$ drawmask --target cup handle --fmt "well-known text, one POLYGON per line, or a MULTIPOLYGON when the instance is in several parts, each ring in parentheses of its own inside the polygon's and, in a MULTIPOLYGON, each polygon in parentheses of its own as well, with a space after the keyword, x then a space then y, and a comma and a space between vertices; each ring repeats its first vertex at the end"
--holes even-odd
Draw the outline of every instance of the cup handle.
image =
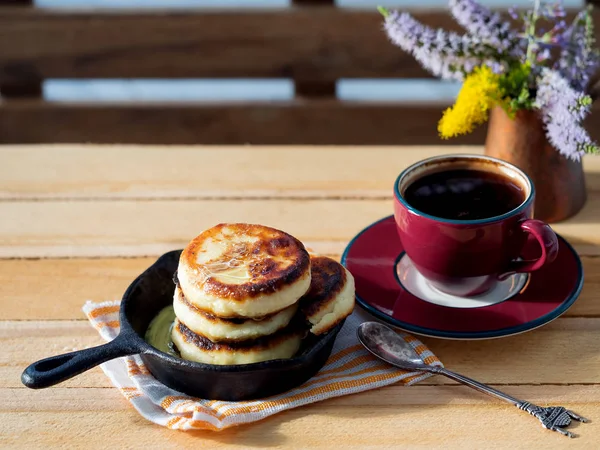
POLYGON ((529 219, 521 222, 520 227, 523 232, 533 235, 538 242, 541 248, 541 255, 538 259, 530 260, 512 261, 507 272, 499 276, 501 280, 514 273, 531 272, 540 269, 542 266, 555 260, 558 254, 559 245, 557 237, 549 225, 541 221, 533 219, 529 219))

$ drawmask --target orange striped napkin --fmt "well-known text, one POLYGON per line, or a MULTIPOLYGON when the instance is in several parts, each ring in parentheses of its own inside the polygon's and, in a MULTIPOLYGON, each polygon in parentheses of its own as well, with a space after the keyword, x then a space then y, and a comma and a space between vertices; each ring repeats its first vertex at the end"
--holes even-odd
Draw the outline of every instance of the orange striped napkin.
MULTIPOLYGON (((238 425, 254 422, 285 410, 331 398, 360 392, 396 383, 411 385, 431 375, 418 372, 408 372, 396 369, 380 361, 367 352, 357 340, 356 331, 359 324, 366 320, 376 320, 358 308, 346 321, 336 340, 331 356, 320 372, 304 384, 285 393, 258 400, 237 402, 206 400, 185 395, 162 384, 151 375, 138 356, 119 358, 100 365, 112 382, 132 404, 142 416, 155 423, 172 429, 189 430, 207 429, 216 431, 238 425)), ((98 303, 88 302, 82 308, 91 323, 105 340, 109 341, 115 338, 119 331, 118 321, 119 301, 98 303)), ((399 333, 429 364, 443 366, 437 357, 417 339, 404 333, 399 333)))

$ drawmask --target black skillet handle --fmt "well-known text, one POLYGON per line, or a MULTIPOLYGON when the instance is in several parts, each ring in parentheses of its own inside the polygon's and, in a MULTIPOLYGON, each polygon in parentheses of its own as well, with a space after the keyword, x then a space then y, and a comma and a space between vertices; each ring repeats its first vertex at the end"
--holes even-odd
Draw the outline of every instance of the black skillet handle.
POLYGON ((139 353, 140 349, 135 344, 135 340, 130 336, 120 335, 112 341, 106 344, 91 348, 51 357, 35 362, 26 368, 22 374, 21 379, 22 383, 26 386, 33 389, 39 389, 49 387, 71 378, 104 362, 120 357, 139 353))

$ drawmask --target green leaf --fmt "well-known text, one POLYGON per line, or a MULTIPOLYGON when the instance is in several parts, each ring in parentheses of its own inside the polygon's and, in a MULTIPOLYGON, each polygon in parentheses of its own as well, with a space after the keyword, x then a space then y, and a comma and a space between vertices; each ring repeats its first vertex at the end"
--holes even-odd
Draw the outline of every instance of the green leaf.
POLYGON ((378 6, 377 9, 383 17, 388 17, 390 14, 389 10, 382 6, 378 6))
POLYGON ((504 103, 507 114, 514 116, 518 110, 525 109, 531 109, 535 100, 532 95, 530 87, 531 81, 531 67, 527 64, 518 63, 510 66, 508 72, 503 75, 499 80, 500 92, 499 98, 505 99, 504 103))
POLYGON ((579 101, 580 105, 583 106, 588 106, 592 104, 593 101, 591 97, 592 96, 586 95, 582 97, 581 97, 579 101))

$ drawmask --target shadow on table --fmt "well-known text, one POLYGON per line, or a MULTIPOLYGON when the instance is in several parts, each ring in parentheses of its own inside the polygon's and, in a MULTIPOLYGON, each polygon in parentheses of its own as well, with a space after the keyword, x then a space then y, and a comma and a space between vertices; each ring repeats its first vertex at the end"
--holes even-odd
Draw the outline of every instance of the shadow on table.
POLYGON ((567 224, 592 223, 597 224, 600 219, 600 192, 592 190, 592 186, 600 185, 600 173, 588 174, 588 183, 587 200, 581 211, 574 216, 562 222, 557 222, 561 224, 567 224))
POLYGON ((235 445, 247 448, 261 448, 280 447, 286 444, 288 438, 279 431, 281 424, 291 419, 284 413, 254 423, 228 429, 219 432, 211 431, 187 431, 183 434, 195 437, 204 441, 211 442, 222 445, 235 445))
MULTIPOLYGON (((361 408, 353 408, 353 410, 343 406, 334 406, 323 412, 323 408, 317 411, 318 405, 322 406, 329 402, 335 403, 335 399, 332 399, 286 411, 267 418, 261 421, 232 428, 221 432, 201 431, 186 432, 186 434, 197 437, 206 441, 212 441, 222 445, 233 444, 248 448, 262 448, 277 447, 289 444, 288 437, 283 434, 281 430, 288 423, 294 421, 300 421, 312 415, 353 419, 362 417, 361 408)), ((394 416, 402 414, 401 404, 397 406, 388 404, 381 408, 369 408, 368 418, 394 416)), ((424 409, 433 408, 440 405, 418 405, 424 409)), ((305 431, 309 436, 313 431, 308 424, 305 431)), ((314 440, 319 440, 319 436, 313 436, 314 440)), ((357 393, 352 396, 360 396, 362 393, 357 393)))
MULTIPOLYGON (((222 445, 233 444, 248 448, 262 448, 277 447, 288 444, 288 437, 281 432, 292 422, 298 422, 295 426, 312 416, 321 416, 318 420, 329 421, 328 417, 355 419, 367 414, 369 418, 397 416, 402 413, 402 404, 395 405, 389 401, 379 409, 375 403, 366 411, 364 407, 369 406, 368 402, 361 404, 356 404, 357 408, 348 408, 346 404, 336 405, 341 396, 336 399, 331 399, 309 405, 303 406, 279 413, 260 421, 228 429, 220 432, 204 431, 193 431, 184 433, 207 441, 211 441, 222 445), (331 402, 331 407, 324 410, 323 407, 331 402)), ((424 409, 435 408, 444 402, 433 405, 418 405, 424 409)), ((306 433, 310 435, 315 431, 310 429, 310 422, 306 423, 306 433)), ((353 397, 368 394, 368 392, 352 394, 353 397)), ((315 441, 319 440, 320 436, 311 436, 315 441)), ((410 385, 402 388, 411 389, 410 385)), ((384 387, 379 390, 384 390, 390 387, 384 387)), ((444 390, 444 385, 439 387, 444 390)))
POLYGON ((583 208, 579 213, 567 220, 559 223, 572 224, 579 224, 598 223, 600 219, 600 194, 597 189, 600 184, 600 172, 586 172, 587 200, 583 208))
POLYGON ((585 383, 598 381, 598 373, 593 373, 593 362, 600 352, 600 347, 593 345, 582 345, 584 339, 583 332, 590 337, 597 331, 597 327, 592 330, 574 329, 577 325, 564 322, 576 319, 567 318, 559 320, 527 333, 505 338, 479 341, 456 341, 422 338, 423 342, 437 355, 447 368, 461 373, 484 383, 493 384, 540 384, 585 383), (580 336, 571 336, 572 332, 577 332, 580 336), (589 366, 589 371, 580 369, 589 366), (577 372, 579 379, 574 377, 577 372), (573 368, 579 368, 575 373, 573 368))

